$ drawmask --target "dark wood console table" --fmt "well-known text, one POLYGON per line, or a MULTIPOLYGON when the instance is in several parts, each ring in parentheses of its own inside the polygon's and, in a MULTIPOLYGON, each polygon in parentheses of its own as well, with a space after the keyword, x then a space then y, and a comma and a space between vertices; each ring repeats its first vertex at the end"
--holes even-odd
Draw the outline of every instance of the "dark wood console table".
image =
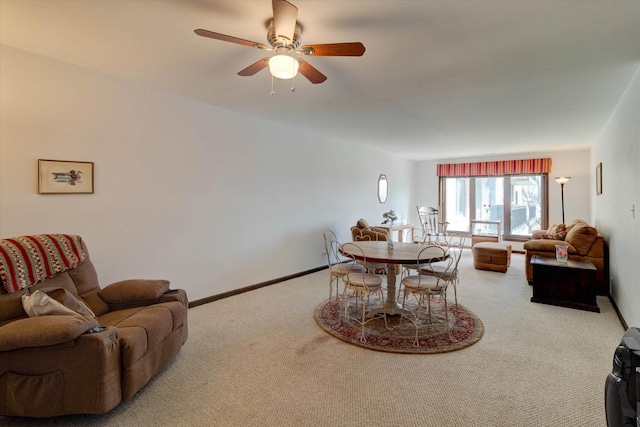
POLYGON ((600 312, 596 299, 596 268, 590 261, 583 261, 569 260, 563 263, 557 262, 555 258, 549 258, 537 256, 533 256, 530 261, 533 268, 533 295, 530 301, 596 312, 600 312))

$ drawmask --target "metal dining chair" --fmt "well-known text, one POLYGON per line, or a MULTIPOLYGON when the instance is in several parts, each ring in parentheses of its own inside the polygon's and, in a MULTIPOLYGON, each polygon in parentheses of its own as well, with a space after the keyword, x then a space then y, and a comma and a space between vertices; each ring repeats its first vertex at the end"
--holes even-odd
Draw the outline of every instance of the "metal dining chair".
POLYGON ((336 299, 339 295, 339 281, 350 271, 365 272, 365 267, 359 264, 354 264, 351 260, 347 261, 344 261, 339 252, 340 243, 339 243, 335 234, 332 230, 326 230, 323 234, 325 249, 329 271, 329 282, 330 294, 329 299, 332 300, 333 290, 333 284, 335 281, 336 295, 336 299))
POLYGON ((449 313, 446 296, 447 288, 450 282, 445 278, 447 273, 452 266, 454 261, 447 253, 447 248, 436 244, 431 244, 422 249, 416 260, 416 264, 419 264, 424 251, 440 252, 440 256, 433 256, 434 261, 426 263, 422 263, 421 271, 426 270, 430 270, 432 274, 420 274, 404 277, 401 282, 403 287, 403 294, 402 307, 406 309, 407 297, 414 297, 416 301, 415 308, 409 308, 413 313, 413 317, 409 319, 414 323, 415 331, 414 346, 419 348, 419 330, 427 328, 436 328, 438 321, 444 324, 446 333, 450 335, 449 320, 449 313), (432 309, 431 298, 439 295, 443 303, 444 309, 444 320, 439 319, 432 313, 432 309), (440 273, 433 270, 432 265, 438 263, 442 268, 440 273), (443 261, 437 261, 438 258, 443 261))
POLYGON ((436 275, 444 280, 448 281, 452 285, 454 290, 455 304, 457 309, 458 304, 457 297, 457 285, 459 282, 459 271, 458 267, 463 251, 464 244, 466 237, 461 234, 456 242, 449 241, 447 244, 449 256, 453 261, 453 263, 440 263, 436 262, 429 265, 420 267, 419 274, 424 275, 436 275))
MULTIPOLYGON (((378 275, 352 269, 343 276, 343 280, 345 285, 341 310, 342 311, 341 318, 346 318, 355 321, 361 325, 361 332, 360 341, 366 343, 365 330, 365 325, 376 317, 367 319, 367 309, 371 294, 379 292, 381 300, 384 297, 382 289, 382 278, 378 275), (356 309, 352 315, 351 308, 351 301, 355 301, 356 309), (360 306, 358 309, 358 302, 360 306)), ((363 250, 355 243, 344 243, 342 247, 344 251, 354 255, 352 265, 357 265, 356 258, 361 258, 366 264, 366 257, 363 250)))

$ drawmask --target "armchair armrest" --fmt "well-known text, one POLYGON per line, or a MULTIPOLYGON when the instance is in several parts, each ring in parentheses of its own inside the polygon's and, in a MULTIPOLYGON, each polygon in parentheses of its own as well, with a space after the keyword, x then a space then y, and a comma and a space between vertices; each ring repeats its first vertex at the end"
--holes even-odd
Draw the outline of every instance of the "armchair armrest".
POLYGON ((385 227, 378 226, 374 226, 370 228, 376 232, 381 233, 382 233, 386 236, 388 236, 389 232, 389 228, 385 227))
POLYGON ((165 280, 130 279, 114 283, 106 287, 100 291, 101 298, 109 305, 112 310, 128 308, 153 304, 169 289, 169 281, 165 280))
POLYGON ((0 351, 8 351, 30 347, 42 347, 60 344, 72 341, 88 330, 99 326, 97 319, 91 316, 51 315, 43 316, 24 318, 6 324, 0 327, 0 351))

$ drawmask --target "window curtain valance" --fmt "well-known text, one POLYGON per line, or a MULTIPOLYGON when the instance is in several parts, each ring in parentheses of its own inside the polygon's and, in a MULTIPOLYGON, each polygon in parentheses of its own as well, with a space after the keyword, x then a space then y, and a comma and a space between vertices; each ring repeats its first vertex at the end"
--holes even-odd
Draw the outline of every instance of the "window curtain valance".
POLYGON ((481 176, 496 176, 526 174, 536 174, 547 173, 551 172, 552 158, 542 158, 538 159, 529 159, 485 162, 464 163, 450 164, 437 164, 437 175, 440 177, 458 177, 481 176))

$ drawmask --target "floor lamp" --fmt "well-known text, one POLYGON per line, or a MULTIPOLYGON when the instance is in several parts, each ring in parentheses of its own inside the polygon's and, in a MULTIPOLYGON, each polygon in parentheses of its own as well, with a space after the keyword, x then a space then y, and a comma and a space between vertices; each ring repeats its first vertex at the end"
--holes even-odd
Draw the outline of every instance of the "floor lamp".
POLYGON ((561 185, 561 190, 562 210, 562 221, 563 225, 565 223, 564 206, 564 185, 572 178, 570 177, 557 177, 556 176, 555 181, 561 185))

